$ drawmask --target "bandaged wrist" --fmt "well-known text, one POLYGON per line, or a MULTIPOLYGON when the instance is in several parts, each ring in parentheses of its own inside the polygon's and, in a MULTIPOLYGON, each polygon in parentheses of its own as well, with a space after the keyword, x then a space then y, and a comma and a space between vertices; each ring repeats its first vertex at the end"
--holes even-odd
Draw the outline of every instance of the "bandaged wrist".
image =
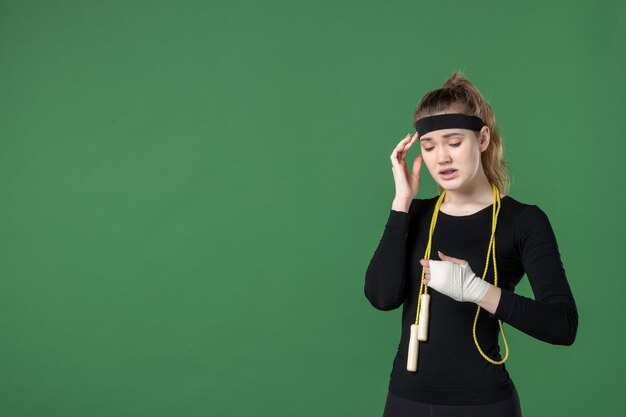
POLYGON ((479 303, 482 300, 488 291, 491 284, 483 280, 472 271, 467 262, 463 265, 461 265, 448 261, 429 260, 430 276, 429 288, 431 288, 458 301, 479 303))

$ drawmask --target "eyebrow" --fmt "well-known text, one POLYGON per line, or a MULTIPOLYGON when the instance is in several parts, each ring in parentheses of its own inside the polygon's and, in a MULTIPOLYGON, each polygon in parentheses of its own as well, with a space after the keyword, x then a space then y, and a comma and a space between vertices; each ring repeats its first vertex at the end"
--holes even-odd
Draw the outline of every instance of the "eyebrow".
MULTIPOLYGON (((454 133, 450 133, 442 135, 443 138, 448 138, 452 136, 459 136, 463 137, 465 136, 461 133, 457 132, 452 132, 454 133)), ((420 137, 420 142, 425 141, 432 141, 432 138, 428 137, 422 137, 421 139, 420 137)))

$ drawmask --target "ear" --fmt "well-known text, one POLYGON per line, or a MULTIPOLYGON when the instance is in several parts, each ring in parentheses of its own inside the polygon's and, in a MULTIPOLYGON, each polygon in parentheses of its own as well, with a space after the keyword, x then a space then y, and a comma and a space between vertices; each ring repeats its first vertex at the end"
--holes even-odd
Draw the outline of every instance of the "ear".
POLYGON ((488 126, 483 126, 479 132, 478 135, 480 150, 482 152, 483 152, 488 148, 490 141, 490 130, 488 126))

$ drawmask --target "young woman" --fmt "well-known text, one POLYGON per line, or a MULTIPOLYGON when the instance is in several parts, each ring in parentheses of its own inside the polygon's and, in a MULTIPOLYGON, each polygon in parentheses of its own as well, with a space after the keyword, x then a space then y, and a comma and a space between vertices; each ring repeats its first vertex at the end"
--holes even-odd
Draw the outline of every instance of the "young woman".
POLYGON ((382 237, 366 271, 364 292, 370 303, 379 310, 391 310, 403 306, 401 335, 391 374, 383 417, 438 416, 514 417, 522 415, 519 395, 504 363, 509 358, 509 348, 502 323, 509 324, 532 337, 556 345, 571 345, 575 340, 578 324, 577 307, 565 274, 555 236, 547 216, 537 205, 523 203, 508 195, 509 183, 506 164, 502 156, 502 142, 492 109, 475 87, 457 71, 442 87, 425 94, 414 113, 416 133, 401 140, 391 154, 396 193, 382 237), (417 198, 422 160, 437 183, 439 195, 429 198, 417 198), (532 299, 513 293, 525 273, 536 298, 532 299), (421 150, 409 172, 404 158, 418 139, 421 150), (501 332, 506 352, 503 359, 498 342, 501 332))

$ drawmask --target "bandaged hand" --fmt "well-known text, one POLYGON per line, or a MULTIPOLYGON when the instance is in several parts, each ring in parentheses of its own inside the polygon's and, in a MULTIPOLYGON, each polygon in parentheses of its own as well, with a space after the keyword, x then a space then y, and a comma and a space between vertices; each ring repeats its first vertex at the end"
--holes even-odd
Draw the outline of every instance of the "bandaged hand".
POLYGON ((462 260, 446 256, 439 252, 442 261, 421 259, 420 263, 425 267, 425 283, 428 287, 452 298, 457 301, 479 303, 487 293, 491 284, 483 280, 472 271, 467 261, 462 260))

